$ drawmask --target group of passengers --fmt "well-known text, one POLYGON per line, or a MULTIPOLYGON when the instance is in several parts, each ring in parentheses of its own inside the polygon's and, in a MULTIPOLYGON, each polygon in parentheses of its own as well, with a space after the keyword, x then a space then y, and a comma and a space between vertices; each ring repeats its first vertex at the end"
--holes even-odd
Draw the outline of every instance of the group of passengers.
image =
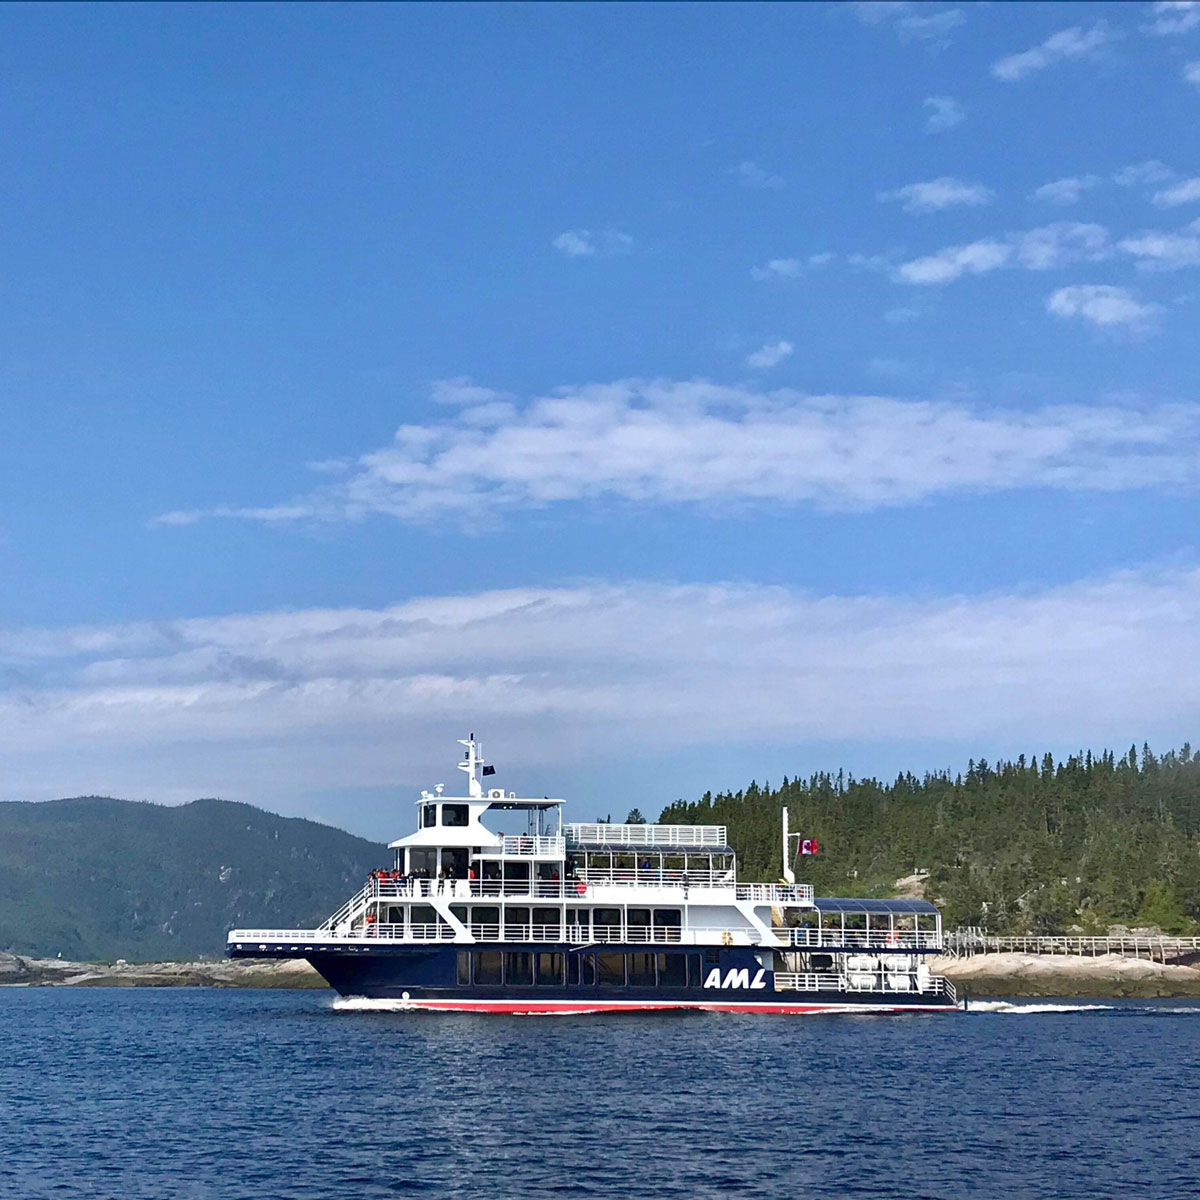
MULTIPOLYGON (((395 889, 394 894, 401 896, 426 896, 436 894, 443 894, 447 892, 452 896, 456 895, 457 877, 453 864, 449 864, 438 871, 436 878, 431 877, 428 868, 420 868, 406 872, 401 870, 376 869, 371 871, 368 878, 368 885, 373 895, 385 894, 381 885, 389 885, 395 889)), ((473 867, 467 874, 468 880, 476 878, 473 867)))

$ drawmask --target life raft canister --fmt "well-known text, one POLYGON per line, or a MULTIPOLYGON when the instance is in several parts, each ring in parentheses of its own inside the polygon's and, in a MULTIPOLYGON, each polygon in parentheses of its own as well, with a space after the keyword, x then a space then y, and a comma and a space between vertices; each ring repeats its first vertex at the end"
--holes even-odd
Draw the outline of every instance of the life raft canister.
POLYGON ((578 895, 582 896, 586 895, 588 889, 587 884, 583 882, 579 882, 576 886, 576 890, 578 895))

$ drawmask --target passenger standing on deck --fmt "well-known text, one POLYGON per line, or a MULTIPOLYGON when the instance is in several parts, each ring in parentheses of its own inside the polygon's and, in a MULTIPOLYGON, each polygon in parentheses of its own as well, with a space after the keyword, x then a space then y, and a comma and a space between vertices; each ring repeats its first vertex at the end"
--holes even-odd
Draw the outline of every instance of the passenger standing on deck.
POLYGON ((446 874, 445 869, 440 869, 437 878, 437 893, 442 894, 444 889, 446 874))

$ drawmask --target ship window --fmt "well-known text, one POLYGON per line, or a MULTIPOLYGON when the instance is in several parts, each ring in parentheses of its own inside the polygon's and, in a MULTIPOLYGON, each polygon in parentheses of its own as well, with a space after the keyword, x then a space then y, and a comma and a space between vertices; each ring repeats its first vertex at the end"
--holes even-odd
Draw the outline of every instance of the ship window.
POLYGON ((656 982, 655 969, 655 955, 646 953, 635 953, 628 956, 629 982, 630 986, 647 987, 654 987, 656 982))
POLYGON ((422 815, 421 825, 425 828, 436 826, 436 804, 426 804, 422 806, 422 815))
POLYGON ((506 983, 510 985, 531 985, 533 981, 533 954, 526 952, 508 952, 505 956, 506 983))
POLYGON ((512 907, 505 909, 504 915, 505 925, 504 936, 508 939, 523 940, 529 938, 530 909, 525 907, 512 907))
POLYGON ((678 928, 681 924, 681 909, 656 909, 653 913, 653 920, 656 927, 678 928))
POLYGON ((614 986, 621 987, 625 986, 625 956, 621 954, 601 954, 596 956, 596 960, 598 972, 598 981, 601 986, 614 986))
POLYGON ((657 961, 659 987, 684 987, 687 983, 686 960, 684 954, 658 954, 657 961))
POLYGON ((698 954, 690 954, 687 956, 688 962, 688 985, 692 987, 697 987, 702 986, 703 978, 703 968, 701 956, 698 954))
POLYGON ((537 984, 545 986, 561 986, 563 982, 563 955, 559 953, 543 953, 536 954, 537 984))
POLYGON ((621 940, 621 914, 619 909, 598 908, 593 911, 593 936, 598 940, 621 940))
POLYGON ((502 954, 497 951, 482 951, 474 954, 474 975, 476 984, 500 984, 502 980, 502 954))
POLYGON ((411 910, 411 921, 414 926, 422 925, 435 926, 439 923, 439 918, 435 909, 428 905, 414 905, 411 910))
POLYGON ((412 848, 409 852, 411 870, 421 878, 434 878, 437 873, 437 865, 436 850, 425 848, 412 848))
POLYGON ((650 925, 651 921, 651 914, 649 909, 630 908, 628 911, 628 922, 631 927, 646 927, 650 925))
POLYGON ((456 981, 459 986, 469 986, 470 982, 470 953, 466 951, 459 951, 457 954, 457 976, 456 981))
POLYGON ((560 910, 553 908, 533 908, 532 913, 533 926, 537 927, 537 935, 539 939, 553 938, 557 939, 561 935, 560 920, 561 922, 560 910))
POLYGON ((720 964, 720 951, 716 949, 707 949, 705 952, 705 960, 707 964, 720 964))

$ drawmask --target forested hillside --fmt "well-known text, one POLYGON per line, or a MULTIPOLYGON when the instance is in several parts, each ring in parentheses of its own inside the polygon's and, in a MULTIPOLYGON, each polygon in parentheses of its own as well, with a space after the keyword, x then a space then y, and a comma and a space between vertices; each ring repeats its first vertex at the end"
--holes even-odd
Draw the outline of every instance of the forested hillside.
POLYGON ((662 813, 661 822, 726 823, 746 878, 778 878, 780 871, 780 808, 788 805, 793 829, 820 840, 820 855, 800 861, 798 875, 826 894, 888 894, 898 877, 928 870, 927 894, 944 905, 948 925, 984 925, 992 931, 1058 932, 1074 925, 1096 932, 1113 923, 1154 924, 1172 931, 1195 931, 1200 917, 1200 761, 1187 745, 1160 758, 1146 748, 1123 755, 1081 753, 1056 764, 1050 756, 999 763, 971 762, 965 774, 902 775, 890 784, 826 774, 723 794, 671 805, 662 813))
POLYGON ((80 959, 175 959, 221 954, 229 926, 304 927, 325 918, 362 882, 370 869, 387 863, 385 848, 330 827, 306 820, 283 818, 245 804, 203 799, 176 808, 89 796, 41 803, 0 803, 0 951, 80 959))

